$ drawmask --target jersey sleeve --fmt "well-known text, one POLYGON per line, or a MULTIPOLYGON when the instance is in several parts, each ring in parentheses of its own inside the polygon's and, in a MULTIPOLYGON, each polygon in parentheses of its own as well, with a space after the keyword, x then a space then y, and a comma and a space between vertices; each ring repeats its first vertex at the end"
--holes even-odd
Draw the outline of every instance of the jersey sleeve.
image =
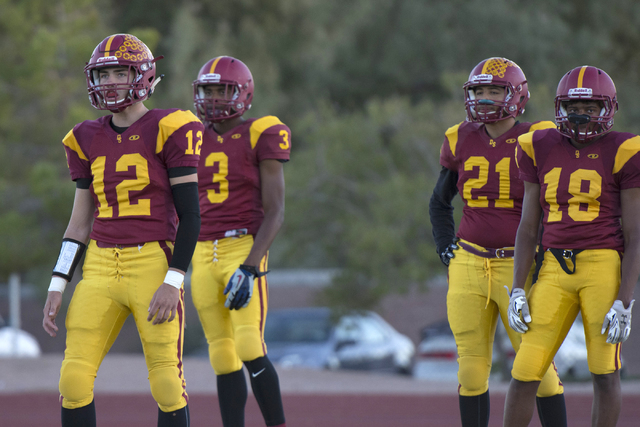
POLYGON ((64 146, 67 163, 72 180, 75 181, 81 178, 92 178, 91 167, 89 159, 83 150, 78 141, 74 132, 79 126, 79 124, 64 137, 62 142, 64 146))
POLYGON ((535 183, 539 183, 537 172, 537 168, 533 143, 534 132, 526 133, 518 137, 518 144, 516 148, 516 161, 519 171, 519 176, 522 181, 535 183))
POLYGON ((456 156, 456 151, 458 140, 459 133, 458 131, 461 124, 459 124, 449 128, 445 133, 445 138, 442 145, 440 153, 440 164, 446 168, 453 171, 458 171, 456 156))
POLYGON ((183 110, 177 110, 159 120, 159 130, 156 145, 156 153, 163 161, 168 169, 178 167, 198 167, 199 155, 204 135, 204 126, 200 121, 192 112, 183 110))
POLYGON ((284 161, 290 160, 291 142, 291 130, 275 116, 266 116, 253 122, 250 129, 250 138, 252 150, 256 150, 256 154, 258 162, 268 159, 274 159, 284 161))
POLYGON ((627 189, 640 187, 640 157, 637 152, 640 152, 640 136, 634 136, 624 141, 618 148, 615 159, 613 174, 617 176, 619 181, 620 189, 627 189))

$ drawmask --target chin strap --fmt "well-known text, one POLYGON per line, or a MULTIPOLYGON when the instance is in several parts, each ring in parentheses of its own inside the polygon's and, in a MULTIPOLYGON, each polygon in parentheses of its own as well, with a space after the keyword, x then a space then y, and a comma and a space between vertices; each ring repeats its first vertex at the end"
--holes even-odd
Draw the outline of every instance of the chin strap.
POLYGON ((150 89, 149 94, 147 98, 151 97, 151 96, 154 92, 157 85, 163 78, 166 75, 162 74, 154 80, 150 89))

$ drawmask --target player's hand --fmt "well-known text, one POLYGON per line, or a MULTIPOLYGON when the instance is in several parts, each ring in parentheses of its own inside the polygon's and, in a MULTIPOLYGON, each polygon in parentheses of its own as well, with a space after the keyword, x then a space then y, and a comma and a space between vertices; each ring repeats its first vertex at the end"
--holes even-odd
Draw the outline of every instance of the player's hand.
POLYGON ((166 321, 170 322, 175 318, 180 297, 180 290, 164 282, 156 291, 151 299, 147 321, 151 321, 153 318, 153 325, 160 324, 166 321))
POLYGON ((604 334, 608 327, 607 343, 614 344, 621 343, 627 340, 630 334, 631 326, 632 310, 635 300, 631 301, 628 308, 624 309, 624 305, 621 300, 616 300, 606 315, 602 327, 601 334, 604 334))
POLYGON ((525 324, 531 322, 531 318, 529 308, 524 289, 515 287, 511 293, 508 310, 508 318, 510 327, 515 331, 519 333, 524 333, 528 330, 528 326, 525 324))
POLYGON ((440 255, 441 262, 446 266, 448 267, 450 263, 450 260, 455 257, 455 255, 454 251, 458 249, 459 248, 457 244, 456 243, 460 240, 457 238, 455 238, 452 243, 447 246, 444 251, 441 252, 440 255))
POLYGON ((252 296, 255 275, 243 268, 238 268, 230 279, 224 290, 224 294, 228 296, 225 302, 225 307, 229 308, 230 310, 243 308, 248 305, 252 296))
POLYGON ((43 327, 46 332, 52 337, 56 337, 56 333, 58 330, 55 320, 61 307, 62 299, 62 293, 55 291, 49 291, 48 294, 43 311, 44 316, 43 319, 43 327))

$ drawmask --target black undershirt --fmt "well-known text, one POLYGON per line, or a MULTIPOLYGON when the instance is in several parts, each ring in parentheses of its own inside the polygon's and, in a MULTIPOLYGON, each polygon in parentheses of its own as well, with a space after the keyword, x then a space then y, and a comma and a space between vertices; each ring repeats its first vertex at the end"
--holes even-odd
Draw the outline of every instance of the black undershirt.
POLYGON ((458 173, 443 167, 440 174, 429 203, 429 213, 432 226, 432 232, 436 245, 436 249, 438 254, 442 253, 447 246, 452 243, 455 236, 455 222, 453 216, 453 211, 452 200, 458 193, 457 185, 458 177, 458 173))

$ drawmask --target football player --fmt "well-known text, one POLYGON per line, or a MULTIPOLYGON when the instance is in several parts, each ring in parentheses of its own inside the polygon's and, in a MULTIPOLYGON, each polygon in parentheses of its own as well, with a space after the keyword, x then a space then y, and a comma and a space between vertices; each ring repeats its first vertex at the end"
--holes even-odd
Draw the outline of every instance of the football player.
POLYGON ((177 109, 149 110, 143 103, 154 91, 161 77, 156 76, 156 61, 148 47, 136 37, 128 34, 115 34, 104 39, 94 50, 84 70, 91 104, 99 110, 109 110, 112 114, 77 124, 63 139, 70 174, 76 185, 74 205, 53 275, 44 309, 43 328, 54 338, 58 329, 56 322, 65 286, 73 276, 75 268, 86 251, 82 280, 76 286, 65 320, 67 332, 65 356, 61 368, 59 386, 62 402, 62 426, 96 426, 96 419, 93 390, 95 378, 100 365, 129 315, 133 314, 140 337, 148 370, 151 392, 158 405, 158 426, 186 427, 190 423, 182 364, 184 316, 182 283, 196 244, 200 226, 197 180, 198 155, 204 127, 192 112, 177 109))
POLYGON ((251 108, 254 92, 254 82, 251 72, 244 63, 234 57, 222 56, 211 59, 204 64, 193 83, 194 103, 198 117, 206 123, 198 172, 202 227, 193 259, 192 296, 208 342, 211 364, 217 376, 217 389, 222 420, 225 427, 244 427, 244 411, 247 395, 243 364, 249 372, 252 389, 267 426, 286 426, 277 373, 268 357, 263 335, 268 306, 268 250, 284 220, 284 184, 283 164, 289 160, 291 145, 291 131, 275 116, 246 119, 242 115, 251 108))
MULTIPOLYGON (((524 111, 529 95, 526 77, 518 64, 505 58, 492 57, 482 61, 471 71, 468 81, 463 85, 467 120, 448 129, 441 149, 440 162, 443 167, 431 198, 429 210, 433 233, 440 259, 448 268, 447 315, 457 345, 459 356, 459 406, 463 427, 488 425, 490 404, 488 383, 492 362, 493 343, 498 319, 506 326, 510 287, 513 274, 513 256, 516 232, 522 209, 523 185, 518 178, 514 155, 518 136, 536 129, 555 127, 551 122, 520 123, 517 119, 524 111), (456 234, 451 201, 460 192, 464 205, 461 222, 456 234)), ((562 384, 554 368, 550 365, 537 392, 540 419, 544 426, 566 426, 566 414, 562 384)), ((513 348, 518 351, 520 340, 518 335, 506 328, 513 348)), ((527 289, 531 284, 531 273, 526 280, 527 289)))
POLYGON ((520 174, 525 186, 522 217, 517 231, 513 289, 509 310, 509 323, 514 330, 524 335, 512 369, 512 379, 505 404, 504 426, 527 426, 533 411, 533 394, 579 312, 583 317, 589 365, 594 385, 592 426, 615 426, 621 406, 620 369, 620 347, 630 334, 633 290, 640 274, 640 171, 640 137, 633 134, 612 131, 614 115, 618 108, 615 84, 603 70, 590 66, 581 66, 566 73, 559 82, 555 104, 557 129, 539 130, 520 137, 517 157, 520 174), (537 282, 528 298, 523 291, 535 248, 541 217, 544 229, 542 244, 546 251, 537 282))

